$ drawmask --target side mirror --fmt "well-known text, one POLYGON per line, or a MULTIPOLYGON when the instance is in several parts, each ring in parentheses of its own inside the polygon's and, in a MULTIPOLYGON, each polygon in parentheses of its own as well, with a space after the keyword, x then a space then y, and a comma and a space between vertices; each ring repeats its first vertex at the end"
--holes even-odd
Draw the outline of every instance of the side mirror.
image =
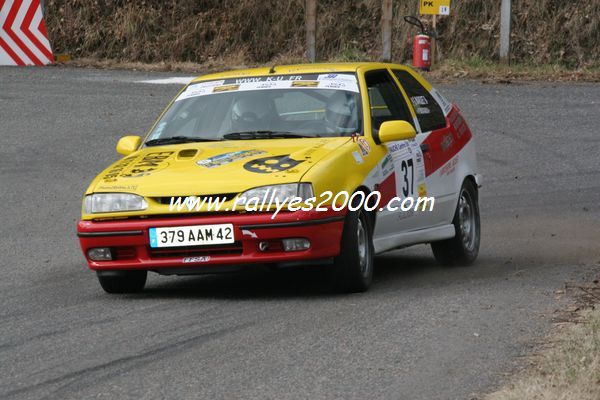
POLYGON ((126 156, 136 151, 139 147, 141 143, 141 137, 137 136, 123 136, 118 142, 116 148, 117 153, 121 154, 126 156))
POLYGON ((387 121, 382 123, 380 127, 378 136, 381 143, 385 143, 390 142, 403 140, 412 139, 416 136, 416 132, 413 126, 409 123, 405 121, 399 120, 395 120, 391 121, 387 121))

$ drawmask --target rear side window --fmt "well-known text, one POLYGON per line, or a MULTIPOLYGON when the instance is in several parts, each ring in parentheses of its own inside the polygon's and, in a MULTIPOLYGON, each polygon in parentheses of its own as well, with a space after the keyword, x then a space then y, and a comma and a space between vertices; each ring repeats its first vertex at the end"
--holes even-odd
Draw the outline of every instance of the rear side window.
POLYGON ((386 70, 377 70, 365 74, 366 83, 367 83, 371 112, 372 126, 374 130, 378 130, 383 122, 391 120, 405 120, 413 124, 412 118, 400 91, 389 74, 386 70))
POLYGON ((394 72, 411 101, 415 110, 420 127, 422 132, 426 132, 443 128, 447 125, 442 109, 431 95, 409 72, 401 70, 394 70, 394 72))

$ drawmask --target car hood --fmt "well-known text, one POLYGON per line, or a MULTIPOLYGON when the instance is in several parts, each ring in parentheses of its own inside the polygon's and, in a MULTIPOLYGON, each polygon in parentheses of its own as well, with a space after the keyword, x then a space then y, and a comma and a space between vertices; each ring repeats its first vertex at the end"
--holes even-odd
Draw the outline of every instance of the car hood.
POLYGON ((326 138, 273 139, 263 140, 241 140, 217 142, 193 143, 144 148, 116 162, 96 177, 85 194, 104 192, 128 192, 151 197, 238 193, 254 187, 283 183, 299 182, 302 176, 321 159, 351 139, 346 137, 326 138))

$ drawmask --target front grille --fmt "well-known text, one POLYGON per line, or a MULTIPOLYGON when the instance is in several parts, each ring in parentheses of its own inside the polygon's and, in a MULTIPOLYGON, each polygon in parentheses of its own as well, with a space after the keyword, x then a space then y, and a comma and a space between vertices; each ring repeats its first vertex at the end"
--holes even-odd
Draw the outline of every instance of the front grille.
POLYGON ((148 251, 151 258, 162 258, 185 257, 201 256, 224 255, 230 255, 241 254, 243 250, 241 242, 234 242, 234 243, 226 245, 195 246, 164 248, 160 249, 156 248, 148 248, 148 251))
POLYGON ((224 202, 229 201, 235 198, 238 193, 221 193, 223 194, 200 195, 178 196, 151 197, 151 199, 156 202, 163 205, 171 205, 171 198, 175 202, 180 196, 182 201, 189 197, 194 197, 198 198, 200 203, 204 203, 206 204, 224 201, 224 202))

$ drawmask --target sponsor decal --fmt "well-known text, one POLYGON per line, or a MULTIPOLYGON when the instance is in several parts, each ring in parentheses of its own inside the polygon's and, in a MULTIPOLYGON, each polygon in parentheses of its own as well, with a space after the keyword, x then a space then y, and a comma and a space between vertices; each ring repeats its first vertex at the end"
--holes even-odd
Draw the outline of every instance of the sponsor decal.
POLYGON ((452 109, 452 103, 451 103, 440 94, 436 89, 431 89, 430 93, 438 103, 442 109, 446 117, 449 114, 452 109))
POLYGON ((386 155, 383 160, 381 168, 383 177, 385 178, 388 175, 393 172, 394 168, 393 162, 392 158, 390 154, 386 154, 386 155))
POLYGON ((136 156, 126 158, 120 161, 107 172, 102 178, 103 181, 107 183, 116 181, 117 177, 126 178, 134 178, 148 175, 153 172, 166 168, 170 164, 165 161, 171 157, 174 152, 172 151, 166 151, 164 152, 152 152, 145 155, 140 158, 136 156))
POLYGON ((361 155, 358 151, 353 151, 352 154, 356 163, 359 164, 363 164, 364 161, 361 155))
POLYGON ((358 148, 359 147, 363 156, 367 156, 370 153, 371 149, 370 145, 368 143, 364 138, 361 137, 357 139, 358 148))
POLYGON ((189 87, 206 87, 211 88, 217 86, 221 86, 225 84, 225 81, 223 80, 218 80, 214 81, 207 81, 191 84, 194 85, 189 87))
POLYGON ((449 116, 448 114, 448 119, 451 125, 454 127, 458 126, 457 124, 457 120, 459 117, 459 113, 455 111, 453 111, 449 116))
POLYGON ((320 81, 341 80, 347 81, 354 82, 356 81, 356 77, 352 74, 345 74, 332 73, 328 74, 322 74, 318 75, 317 80, 320 81))
POLYGON ((412 103, 415 107, 423 106, 428 104, 427 98, 424 96, 414 96, 410 98, 412 103))
POLYGON ((145 155, 140 160, 133 164, 129 170, 120 174, 120 177, 127 178, 135 178, 149 175, 152 173, 165 168, 170 164, 165 161, 170 158, 174 153, 173 151, 165 151, 161 152, 152 152, 145 155))
POLYGON ((412 150, 408 141, 401 141, 400 143, 396 143, 388 144, 388 147, 387 145, 389 151, 392 155, 396 156, 397 153, 401 153, 402 155, 403 156, 412 154, 412 150))
POLYGON ((231 85, 215 86, 213 89, 213 93, 223 92, 234 91, 238 90, 240 87, 240 85, 237 85, 233 84, 235 85, 231 85))
POLYGON ((330 74, 324 75, 308 74, 306 75, 284 75, 235 78, 216 81, 208 81, 190 84, 183 93, 180 94, 175 101, 179 101, 193 97, 236 91, 237 92, 256 90, 294 89, 335 89, 359 93, 358 83, 355 75, 351 74, 330 74))
POLYGON ((277 87, 277 83, 276 81, 272 81, 270 82, 265 82, 257 83, 255 88, 258 89, 272 89, 277 87))
POLYGON ((231 80, 227 80, 227 83, 243 84, 250 83, 267 82, 294 81, 308 79, 300 75, 281 75, 279 76, 272 76, 254 77, 238 78, 231 80))
POLYGON ((415 211, 412 209, 398 213, 398 221, 404 220, 414 216, 415 215, 415 211))
POLYGON ((289 169, 294 167, 305 160, 295 160, 289 157, 289 155, 281 155, 279 156, 274 156, 262 158, 257 159, 246 162, 243 167, 249 172, 260 173, 264 174, 269 173, 281 172, 289 169))
POLYGON ((108 186, 102 185, 97 187, 97 189, 101 190, 120 191, 133 191, 137 190, 138 186, 139 185, 112 185, 108 186))
POLYGON ((418 193, 419 197, 423 197, 427 196, 427 192, 426 185, 425 183, 422 183, 418 185, 418 193))
POLYGON ((337 74, 321 74, 323 75, 319 75, 318 78, 319 81, 324 80, 336 79, 339 75, 337 74))
POLYGON ((468 127, 464 119, 458 112, 455 111, 450 114, 448 118, 449 118, 450 123, 456 132, 459 139, 467 132, 468 128, 468 127))
POLYGON ((417 169, 416 168, 417 176, 417 180, 420 181, 424 181, 426 176, 425 174, 425 170, 423 158, 423 154, 419 146, 418 145, 415 149, 415 157, 417 169))
POLYGON ((458 162, 459 157, 457 156, 451 160, 441 168, 440 173, 440 175, 445 175, 445 174, 449 175, 454 172, 455 169, 458 162))
POLYGON ((134 155, 133 157, 129 157, 122 160, 115 164, 101 179, 105 182, 114 182, 121 172, 134 161, 138 158, 134 155))
POLYGON ((197 85, 193 85, 188 87, 184 92, 180 94, 176 100, 177 101, 183 100, 188 98, 200 96, 210 94, 212 93, 212 87, 203 86, 197 85))
POLYGON ((182 259, 182 262, 185 263, 194 263, 207 262, 210 260, 210 256, 196 256, 194 257, 186 257, 182 259))
POLYGON ((196 164, 207 168, 211 168, 220 166, 228 164, 235 161, 266 153, 265 151, 259 150, 240 150, 242 151, 231 152, 218 155, 202 160, 197 161, 196 164))
POLYGON ((321 88, 328 89, 337 89, 344 90, 346 86, 345 82, 325 81, 324 81, 319 84, 320 89, 321 88))
POLYGON ((441 144, 441 148, 443 152, 448 151, 454 142, 454 139, 452 134, 451 133, 447 133, 442 137, 441 144))
POLYGON ((424 115, 429 114, 431 113, 430 109, 426 107, 416 107, 415 110, 416 114, 420 115, 424 115))
POLYGON ((319 86, 319 82, 317 81, 293 81, 291 85, 293 87, 317 87, 319 86))
POLYGON ((468 128, 466 124, 467 123, 463 123, 457 131, 457 135, 459 139, 460 138, 466 133, 468 128))
POLYGON ((242 230, 242 234, 245 236, 249 236, 254 239, 257 239, 258 237, 256 233, 252 231, 248 230, 242 230))

